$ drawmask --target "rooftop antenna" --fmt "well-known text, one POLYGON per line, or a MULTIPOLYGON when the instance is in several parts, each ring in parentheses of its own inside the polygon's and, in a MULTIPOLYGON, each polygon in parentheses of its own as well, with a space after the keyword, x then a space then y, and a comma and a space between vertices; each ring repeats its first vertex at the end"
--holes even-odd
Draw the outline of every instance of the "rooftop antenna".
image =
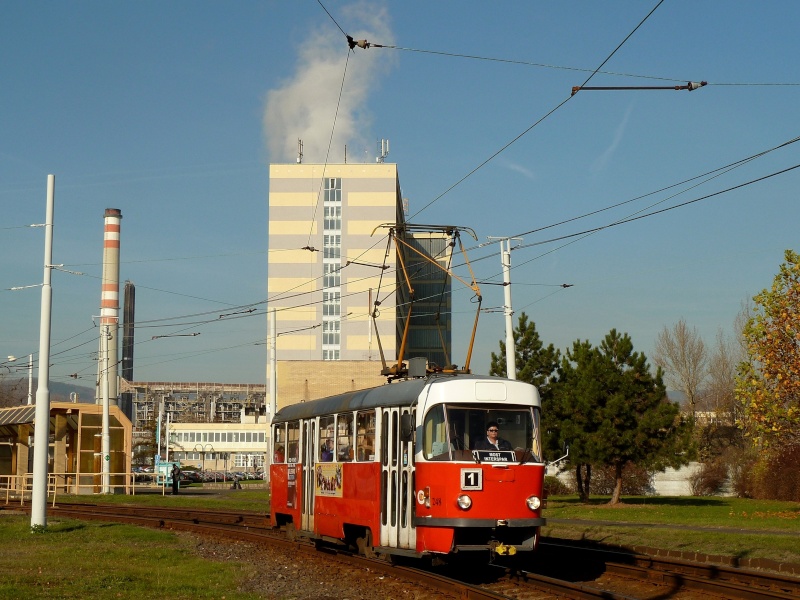
POLYGON ((389 140, 381 139, 380 143, 379 154, 381 154, 377 157, 376 162, 383 163, 386 157, 389 153, 389 140))
POLYGON ((303 143, 301 139, 298 139, 298 148, 297 161, 296 159, 297 164, 302 164, 303 154, 303 143))

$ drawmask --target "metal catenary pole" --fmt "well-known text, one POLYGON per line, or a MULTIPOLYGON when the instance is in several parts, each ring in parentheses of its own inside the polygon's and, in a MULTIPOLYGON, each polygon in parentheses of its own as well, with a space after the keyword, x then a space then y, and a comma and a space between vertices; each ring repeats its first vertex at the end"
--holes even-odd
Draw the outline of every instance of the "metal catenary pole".
POLYGON ((44 273, 41 301, 40 336, 38 375, 36 398, 33 473, 33 484, 31 504, 31 530, 47 527, 46 517, 48 481, 50 405, 49 376, 50 344, 52 304, 52 289, 51 284, 53 229, 55 175, 49 174, 47 180, 47 200, 45 230, 44 273))

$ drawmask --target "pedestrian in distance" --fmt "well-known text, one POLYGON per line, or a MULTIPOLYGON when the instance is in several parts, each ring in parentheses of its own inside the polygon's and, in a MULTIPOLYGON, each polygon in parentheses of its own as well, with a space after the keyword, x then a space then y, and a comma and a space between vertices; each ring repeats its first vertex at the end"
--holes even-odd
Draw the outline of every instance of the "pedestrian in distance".
POLYGON ((172 481, 172 494, 176 496, 179 492, 179 483, 181 471, 177 463, 176 462, 173 466, 171 473, 172 481))

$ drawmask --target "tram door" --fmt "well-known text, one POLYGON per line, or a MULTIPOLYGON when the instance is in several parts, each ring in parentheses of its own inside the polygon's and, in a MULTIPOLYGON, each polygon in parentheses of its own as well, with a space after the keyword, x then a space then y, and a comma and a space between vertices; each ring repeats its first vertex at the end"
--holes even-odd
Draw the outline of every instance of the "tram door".
POLYGON ((381 450, 381 527, 380 546, 412 549, 416 547, 415 530, 412 525, 414 501, 413 470, 413 442, 401 442, 400 427, 400 415, 409 413, 409 408, 387 408, 380 411, 381 450))
POLYGON ((301 440, 302 480, 302 529, 306 531, 314 531, 315 484, 315 480, 314 476, 316 456, 316 420, 304 420, 303 425, 301 440))

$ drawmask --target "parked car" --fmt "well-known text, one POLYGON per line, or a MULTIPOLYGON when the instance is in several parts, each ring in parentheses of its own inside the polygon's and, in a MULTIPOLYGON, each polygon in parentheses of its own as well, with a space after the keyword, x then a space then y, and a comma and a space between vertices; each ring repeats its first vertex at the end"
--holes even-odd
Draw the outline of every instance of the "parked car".
POLYGON ((189 479, 193 482, 200 482, 204 481, 202 476, 199 472, 195 471, 183 471, 183 474, 189 479))

